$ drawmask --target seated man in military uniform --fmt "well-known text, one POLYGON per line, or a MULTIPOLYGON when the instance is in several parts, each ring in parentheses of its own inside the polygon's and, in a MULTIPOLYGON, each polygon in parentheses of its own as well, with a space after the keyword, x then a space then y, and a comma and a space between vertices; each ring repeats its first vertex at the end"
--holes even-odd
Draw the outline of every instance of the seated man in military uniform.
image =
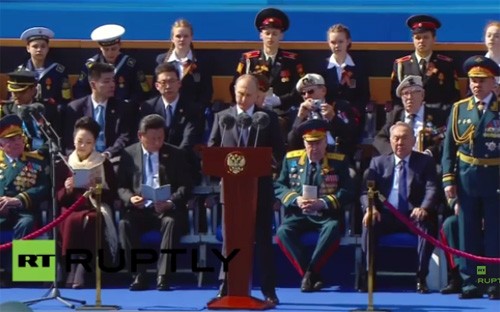
POLYGON ((348 161, 343 154, 327 152, 327 140, 326 136, 328 123, 321 119, 313 119, 305 122, 297 129, 304 140, 305 149, 288 152, 284 160, 282 169, 279 177, 275 184, 276 188, 275 194, 281 201, 285 208, 285 217, 277 232, 279 245, 303 278, 301 284, 301 292, 307 292, 319 291, 323 284, 320 274, 321 268, 338 247, 342 233, 343 207, 353 199, 351 179, 349 175, 348 161), (309 231, 319 231, 319 238, 312 256, 308 257, 304 254, 305 247, 300 242, 300 236, 309 231))
MULTIPOLYGON (((45 200, 48 200, 50 183, 46 165, 42 156, 36 152, 26 152, 25 149, 21 119, 15 115, 8 115, 0 120, 0 227, 4 230, 12 229, 13 233, 13 239, 20 239, 30 233, 33 229, 37 212, 37 205, 45 200)), ((7 282, 11 279, 4 277, 1 282, 7 282)))

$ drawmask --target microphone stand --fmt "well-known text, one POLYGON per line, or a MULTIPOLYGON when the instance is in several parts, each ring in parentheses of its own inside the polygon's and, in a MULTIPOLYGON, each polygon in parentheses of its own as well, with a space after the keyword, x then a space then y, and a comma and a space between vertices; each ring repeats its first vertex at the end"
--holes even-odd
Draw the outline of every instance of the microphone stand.
MULTIPOLYGON (((30 116, 36 123, 47 140, 50 155, 51 183, 52 211, 52 219, 55 220, 58 210, 56 198, 56 177, 55 162, 56 156, 60 157, 68 167, 73 172, 71 168, 60 151, 60 138, 49 123, 46 124, 57 139, 57 144, 42 126, 40 126, 36 118, 34 117, 32 112, 29 112, 30 116)), ((61 296, 60 290, 57 285, 58 279, 58 271, 56 268, 53 283, 45 295, 41 298, 24 301, 25 305, 29 305, 40 302, 55 299, 72 309, 74 309, 75 305, 69 302, 74 302, 82 304, 86 304, 86 301, 61 296)), ((53 239, 57 244, 57 230, 55 226, 52 230, 53 239)), ((59 249, 56 245, 55 252, 55 257, 56 261, 61 258, 59 249)), ((46 120, 44 116, 40 113, 43 119, 46 120)))

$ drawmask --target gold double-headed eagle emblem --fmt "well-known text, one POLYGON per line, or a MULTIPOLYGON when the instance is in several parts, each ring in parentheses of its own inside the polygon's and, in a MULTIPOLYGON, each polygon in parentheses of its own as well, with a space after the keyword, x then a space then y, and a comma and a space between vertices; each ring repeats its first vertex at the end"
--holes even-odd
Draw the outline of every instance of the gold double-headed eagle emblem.
POLYGON ((228 154, 227 155, 225 161, 227 168, 228 172, 234 174, 238 174, 242 172, 245 168, 246 162, 246 160, 243 154, 244 153, 239 152, 235 151, 237 152, 232 152, 228 154))

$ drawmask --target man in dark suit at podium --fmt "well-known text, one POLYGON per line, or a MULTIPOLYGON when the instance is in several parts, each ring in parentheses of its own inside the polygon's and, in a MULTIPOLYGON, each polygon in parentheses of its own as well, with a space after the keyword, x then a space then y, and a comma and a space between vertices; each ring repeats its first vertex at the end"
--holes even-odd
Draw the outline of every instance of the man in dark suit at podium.
MULTIPOLYGON (((274 160, 283 160, 285 149, 278 121, 275 114, 269 114, 270 124, 265 128, 260 130, 258 137, 256 135, 256 129, 250 128, 235 127, 223 135, 224 127, 218 123, 226 114, 235 117, 243 112, 251 117, 256 112, 267 112, 255 105, 258 95, 258 81, 253 75, 242 75, 235 82, 236 105, 216 114, 211 134, 208 143, 208 147, 219 147, 254 146, 254 142, 257 147, 271 147, 274 160), (239 131, 243 131, 241 137, 239 131)), ((261 273, 261 289, 266 301, 276 304, 280 303, 275 292, 275 270, 272 265, 273 261, 272 234, 272 221, 274 194, 272 175, 259 178, 258 185, 258 190, 256 224, 256 241, 257 257, 261 273)), ((227 284, 224 280, 217 296, 221 297, 227 295, 227 284)), ((223 242, 223 255, 225 252, 225 246, 223 242)))

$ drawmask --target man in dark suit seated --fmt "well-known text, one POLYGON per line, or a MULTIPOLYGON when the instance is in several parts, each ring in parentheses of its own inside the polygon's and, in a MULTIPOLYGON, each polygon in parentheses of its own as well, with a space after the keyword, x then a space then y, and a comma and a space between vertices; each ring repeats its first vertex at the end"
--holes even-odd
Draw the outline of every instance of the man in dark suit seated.
MULTIPOLYGON (((145 117, 140 121, 138 134, 140 142, 134 144, 128 147, 123 151, 118 171, 118 194, 125 206, 125 211, 119 225, 120 242, 125 251, 127 266, 131 269, 131 262, 130 255, 131 251, 140 247, 140 238, 143 233, 153 230, 157 230, 161 232, 162 237, 160 249, 172 249, 182 233, 186 231, 186 225, 187 216, 186 203, 192 188, 192 181, 190 175, 186 174, 188 167, 183 151, 174 146, 165 142, 165 121, 161 116, 154 114, 145 117), (164 201, 153 202, 142 195, 142 183, 155 188, 170 184, 171 197, 164 201)), ((160 253, 158 261, 157 290, 168 290, 167 272, 170 268, 170 254, 160 253)), ((148 289, 148 283, 145 275, 147 267, 143 264, 138 266, 137 272, 134 272, 134 280, 129 288, 133 291, 148 289)))
POLYGON ((112 65, 105 63, 94 63, 89 69, 89 82, 92 93, 69 103, 65 114, 63 140, 68 156, 74 148, 73 143, 73 137, 74 125, 78 119, 84 116, 92 117, 100 125, 101 130, 96 142, 96 150, 104 155, 107 159, 119 156, 124 147, 129 144, 130 136, 129 127, 131 126, 129 120, 131 114, 129 104, 113 98, 115 90, 114 69, 112 65))
POLYGON ((396 90, 397 96, 401 98, 404 107, 396 106, 391 112, 387 114, 386 122, 374 139, 373 145, 380 154, 388 154, 392 153, 389 131, 392 125, 399 121, 405 122, 410 125, 416 135, 416 142, 413 150, 421 152, 431 155, 438 164, 440 159, 443 134, 446 129, 446 121, 447 117, 442 109, 426 107, 424 103, 425 93, 421 77, 412 75, 406 77, 399 85, 396 90))
MULTIPOLYGON (((368 208, 367 181, 374 181, 376 190, 391 204, 398 209, 401 214, 412 219, 417 227, 433 237, 437 237, 437 220, 435 208, 438 189, 437 182, 436 165, 432 157, 422 153, 411 151, 416 142, 413 130, 407 123, 399 121, 390 128, 390 140, 393 154, 383 155, 373 158, 366 174, 361 199, 361 203, 365 213, 363 218, 362 249, 368 258, 368 237, 367 224, 369 215, 368 208)), ((379 237, 383 235, 400 232, 409 232, 410 230, 389 211, 380 200, 376 199, 372 217, 375 247, 379 237)), ((428 293, 429 291, 426 283, 433 246, 419 235, 418 240, 418 270, 416 274, 417 281, 416 290, 420 293, 428 293)), ((361 285, 363 289, 367 285, 361 285)))
MULTIPOLYGON (((249 74, 245 74, 237 78, 235 85, 236 105, 231 107, 216 114, 208 146, 224 147, 253 146, 255 142, 257 147, 271 147, 274 159, 283 159, 285 150, 276 114, 268 114, 271 123, 265 128, 260 130, 256 138, 256 130, 251 127, 244 129, 240 127, 234 127, 222 136, 225 130, 218 122, 226 115, 232 115, 235 119, 238 114, 247 114, 251 116, 257 112, 267 112, 256 105, 258 98, 258 79, 249 74), (245 135, 240 136, 240 129, 245 135)), ((261 289, 266 301, 277 305, 279 301, 275 291, 275 274, 272 241, 272 224, 273 204, 275 203, 272 175, 258 178, 258 191, 256 221, 256 246, 261 277, 261 289)), ((224 280, 217 296, 219 297, 227 295, 227 284, 224 280)), ((226 248, 223 242, 223 254, 226 254, 226 248)), ((225 275, 220 276, 225 280, 225 275)))
POLYGON ((279 177, 275 184, 275 193, 285 207, 285 217, 277 231, 278 239, 278 244, 302 277, 301 292, 311 292, 320 290, 323 284, 320 273, 327 260, 338 248, 342 234, 343 207, 353 199, 352 186, 347 160, 343 154, 327 152, 326 134, 328 123, 320 119, 312 119, 303 123, 298 129, 304 140, 305 149, 288 152, 283 162, 283 166, 279 177), (313 253, 309 258, 305 254, 305 247, 300 242, 301 235, 310 231, 319 231, 319 238, 313 253))

